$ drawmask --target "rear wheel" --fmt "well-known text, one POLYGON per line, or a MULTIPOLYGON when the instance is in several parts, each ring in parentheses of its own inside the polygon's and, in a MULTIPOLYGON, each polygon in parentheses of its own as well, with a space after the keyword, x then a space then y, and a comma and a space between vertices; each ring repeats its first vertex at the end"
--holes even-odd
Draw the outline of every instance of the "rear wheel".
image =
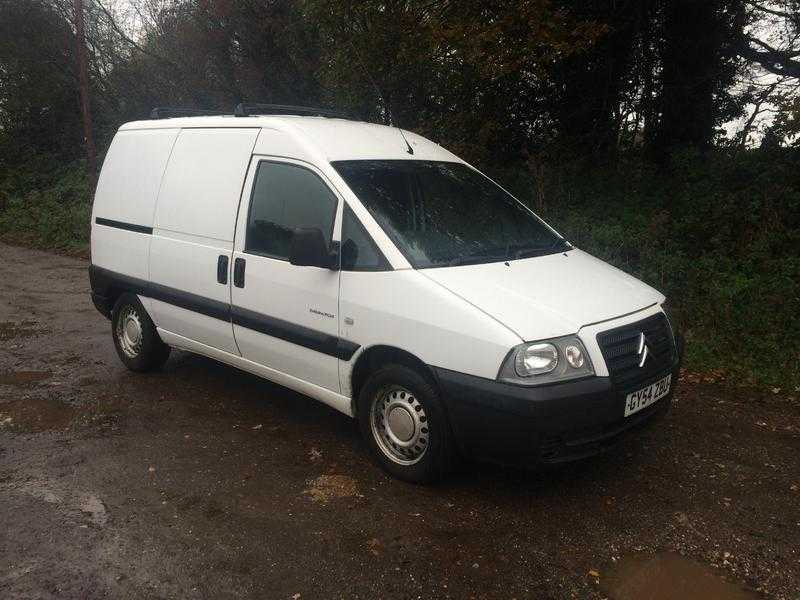
POLYGON ((170 353, 170 348, 159 337, 154 324, 136 296, 131 294, 123 294, 117 301, 112 312, 112 334, 118 355, 125 366, 131 370, 139 372, 144 372, 159 368, 165 363, 170 353))
POLYGON ((418 483, 430 482, 443 477, 452 469, 455 458, 455 450, 449 425, 437 390, 433 384, 415 370, 403 365, 389 365, 378 370, 367 379, 359 395, 359 421, 361 432, 368 444, 375 460, 385 471, 402 480, 418 483))

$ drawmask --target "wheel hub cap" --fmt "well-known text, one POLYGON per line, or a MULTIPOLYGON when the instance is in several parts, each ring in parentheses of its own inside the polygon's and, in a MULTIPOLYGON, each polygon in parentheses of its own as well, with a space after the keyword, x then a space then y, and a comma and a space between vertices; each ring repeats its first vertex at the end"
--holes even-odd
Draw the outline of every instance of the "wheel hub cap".
POLYGON ((383 453, 394 462, 404 465, 410 465, 419 461, 425 454, 429 441, 429 425, 427 416, 422 405, 410 391, 400 386, 390 386, 377 393, 373 401, 371 409, 371 426, 374 437, 383 453))
POLYGON ((132 306, 126 306, 119 318, 116 330, 116 334, 119 345, 125 355, 131 358, 135 358, 141 352, 143 331, 141 321, 138 314, 132 306))
POLYGON ((388 415, 387 422, 387 430, 402 442, 407 442, 413 437, 415 430, 415 425, 413 419, 408 410, 403 407, 393 407, 388 415))

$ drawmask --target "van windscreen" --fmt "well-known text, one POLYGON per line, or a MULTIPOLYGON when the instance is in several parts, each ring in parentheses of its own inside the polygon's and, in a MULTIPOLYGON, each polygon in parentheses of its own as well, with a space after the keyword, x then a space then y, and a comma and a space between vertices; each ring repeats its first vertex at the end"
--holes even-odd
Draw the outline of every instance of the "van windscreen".
POLYGON ((531 212, 501 188, 477 171, 463 164, 450 162, 407 160, 355 160, 332 162, 333 166, 414 268, 423 268, 494 262, 561 252, 571 247, 531 212))

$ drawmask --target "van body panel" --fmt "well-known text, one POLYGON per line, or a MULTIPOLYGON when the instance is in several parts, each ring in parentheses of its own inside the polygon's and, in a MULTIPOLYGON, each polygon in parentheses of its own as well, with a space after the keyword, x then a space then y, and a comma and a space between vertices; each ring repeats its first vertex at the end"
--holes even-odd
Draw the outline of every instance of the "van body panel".
POLYGON ((305 140, 303 136, 294 135, 288 131, 271 127, 266 127, 261 130, 253 150, 253 155, 259 155, 290 158, 307 162, 315 162, 319 151, 312 142, 305 140))
MULTIPOLYGON (((222 304, 229 309, 230 294, 228 285, 218 283, 216 269, 219 256, 226 256, 230 262, 231 243, 207 239, 193 241, 177 238, 169 232, 155 230, 150 249, 150 277, 152 282, 164 286, 169 289, 183 292, 222 304)), ((152 317, 156 325, 193 338, 204 344, 229 352, 238 353, 228 315, 223 319, 154 299, 152 317)))
POLYGON ((154 227, 199 237, 232 242, 239 200, 253 146, 259 133, 259 129, 185 129, 180 133, 164 176, 156 212, 154 227))
MULTIPOLYGON (((503 360, 511 348, 523 341, 504 325, 485 313, 414 270, 379 272, 341 272, 340 308, 342 337, 360 344, 363 352, 373 346, 384 345, 395 347, 410 353, 431 366, 451 365, 454 370, 480 377, 494 379, 503 360)), ((343 393, 348 394, 350 382, 350 371, 357 357, 343 365, 343 393)))
MULTIPOLYGON (((184 129, 177 139, 165 173, 158 200, 150 252, 149 277, 152 283, 217 303, 230 304, 229 282, 221 283, 217 280, 217 267, 220 256, 225 257, 230 270, 236 216, 249 160, 259 129, 184 129)), ((160 327, 224 351, 238 353, 230 320, 207 315, 162 301, 153 302, 154 321, 160 327)))
MULTIPOLYGON (((306 116, 278 115, 254 116, 239 118, 231 116, 213 116, 178 118, 163 120, 134 121, 122 125, 119 131, 138 130, 154 130, 177 127, 185 131, 191 129, 218 129, 250 127, 279 130, 289 134, 315 159, 311 162, 321 163, 320 158, 328 161, 368 159, 438 160, 464 163, 462 159, 436 143, 414 133, 394 127, 335 118, 306 116), (414 155, 409 154, 403 135, 414 151, 414 155)), ((265 146, 260 146, 257 153, 275 155, 275 151, 265 146)), ((305 160, 303 156, 288 156, 305 160)))
POLYGON ((580 250, 572 249, 567 252, 512 261, 420 270, 424 275, 439 283, 454 293, 484 310, 516 332, 525 341, 534 341, 576 333, 584 325, 607 320, 663 302, 664 296, 649 286, 580 250))
POLYGON ((116 134, 106 155, 98 181, 93 208, 95 217, 105 218, 125 223, 151 227, 160 185, 174 143, 179 133, 179 129, 160 129, 162 130, 121 131, 116 134))
POLYGON ((328 161, 371 159, 438 160, 456 162, 463 162, 460 158, 433 142, 414 133, 392 127, 367 123, 356 123, 332 119, 299 119, 291 122, 294 126, 312 139, 328 161), (407 141, 415 152, 409 155, 407 141))
POLYGON ((150 237, 146 232, 152 227, 155 207, 162 177, 179 130, 171 128, 149 131, 121 131, 116 134, 107 153, 98 181, 92 212, 91 252, 93 264, 137 278, 148 279, 148 257, 150 237))
POLYGON ((230 292, 233 309, 233 331, 238 348, 244 358, 337 393, 340 389, 337 349, 339 330, 339 270, 292 265, 288 260, 265 256, 246 251, 248 217, 251 211, 252 189, 261 162, 298 167, 311 177, 317 177, 334 197, 332 241, 340 240, 342 201, 335 189, 320 170, 302 161, 259 156, 253 157, 243 191, 237 224, 232 264, 244 261, 244 285, 233 285, 230 292))
POLYGON ((148 260, 151 236, 146 234, 128 231, 102 225, 93 224, 91 236, 91 253, 92 263, 125 275, 142 279, 148 279, 148 260))
POLYGON ((246 283, 244 289, 233 287, 234 323, 235 339, 243 357, 336 392, 340 390, 337 356, 312 349, 320 337, 338 338, 338 306, 339 272, 320 268, 295 266, 285 261, 246 254, 236 251, 233 257, 246 259, 246 283), (263 332, 277 330, 281 325, 280 321, 298 330, 295 335, 281 331, 271 335, 263 332), (252 316, 242 311, 239 319, 239 308, 256 314, 252 316), (282 339, 277 333, 293 340, 282 339), (256 322, 245 322, 248 318, 256 322))

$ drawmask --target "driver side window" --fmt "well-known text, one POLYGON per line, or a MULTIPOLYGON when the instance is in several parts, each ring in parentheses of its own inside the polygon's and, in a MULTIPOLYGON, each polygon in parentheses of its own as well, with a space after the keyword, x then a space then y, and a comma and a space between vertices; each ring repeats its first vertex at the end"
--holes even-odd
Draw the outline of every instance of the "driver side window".
POLYGON ((263 161, 259 164, 253 185, 248 216, 245 244, 245 252, 288 261, 293 232, 297 228, 316 228, 322 231, 326 244, 330 245, 337 204, 337 198, 324 182, 311 170, 294 164, 263 161))

